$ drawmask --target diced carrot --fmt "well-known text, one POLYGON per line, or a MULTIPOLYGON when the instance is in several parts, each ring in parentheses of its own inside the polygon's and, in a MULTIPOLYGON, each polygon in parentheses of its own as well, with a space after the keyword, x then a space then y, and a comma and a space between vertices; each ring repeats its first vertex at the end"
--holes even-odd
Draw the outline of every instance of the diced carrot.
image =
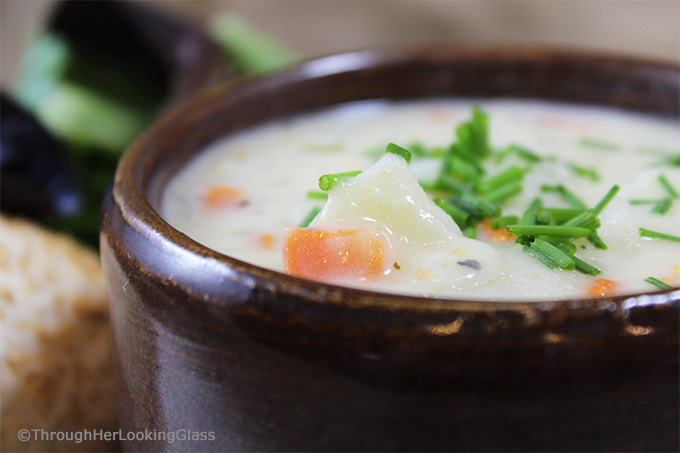
POLYGON ((596 279, 588 288, 588 294, 592 297, 604 297, 612 295, 616 289, 618 285, 615 281, 607 279, 602 278, 600 279, 596 279))
POLYGON ((220 209, 229 208, 242 205, 246 200, 242 192, 231 187, 220 185, 213 185, 206 192, 203 199, 205 206, 212 209, 220 209))
POLYGON ((385 272, 387 263, 391 264, 387 257, 390 248, 388 240, 383 233, 376 229, 371 228, 347 230, 330 230, 288 227, 283 234, 284 270, 291 275, 324 281, 337 282, 356 280, 374 279, 385 272))
POLYGON ((274 246, 275 240, 274 236, 270 234, 264 234, 259 237, 259 244, 263 250, 272 250, 274 246))
POLYGON ((490 225, 491 219, 487 218, 479 225, 478 230, 478 238, 486 242, 491 243, 495 243, 508 242, 516 240, 516 235, 512 235, 505 227, 499 230, 493 230, 490 225))

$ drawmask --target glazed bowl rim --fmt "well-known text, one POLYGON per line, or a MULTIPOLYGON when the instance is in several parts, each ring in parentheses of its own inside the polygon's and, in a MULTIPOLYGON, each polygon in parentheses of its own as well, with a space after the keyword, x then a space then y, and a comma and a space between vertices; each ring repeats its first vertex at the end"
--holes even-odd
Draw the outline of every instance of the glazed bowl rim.
MULTIPOLYGON (((532 300, 468 300, 387 293, 339 286, 296 277, 245 262, 207 247, 171 226, 151 205, 148 199, 148 181, 143 180, 147 158, 155 146, 160 146, 164 135, 185 118, 188 112, 198 112, 196 116, 205 119, 215 112, 209 107, 218 99, 238 96, 244 92, 284 88, 287 84, 377 67, 399 61, 405 62, 424 51, 445 54, 445 58, 455 59, 476 56, 479 60, 502 59, 512 62, 518 59, 539 60, 543 58, 559 58, 574 61, 613 61, 632 67, 641 66, 680 73, 680 65, 655 60, 576 50, 528 46, 464 46, 438 43, 433 44, 362 50, 329 55, 305 61, 269 75, 225 83, 205 91, 168 110, 141 135, 124 154, 118 165, 112 190, 114 201, 128 224, 160 245, 171 248, 183 254, 189 253, 211 267, 220 269, 222 275, 233 275, 249 287, 261 286, 271 293, 301 296, 313 303, 337 304, 349 308, 370 308, 424 312, 459 311, 481 312, 530 309, 553 310, 587 310, 624 312, 636 306, 665 305, 680 300, 680 289, 676 288, 602 298, 572 298, 548 301, 532 300)), ((341 104, 320 105, 317 110, 341 104)), ((190 126, 196 126, 200 121, 193 121, 190 126)), ((313 109, 296 115, 313 112, 313 109)), ((257 124, 265 124, 270 118, 257 124)))

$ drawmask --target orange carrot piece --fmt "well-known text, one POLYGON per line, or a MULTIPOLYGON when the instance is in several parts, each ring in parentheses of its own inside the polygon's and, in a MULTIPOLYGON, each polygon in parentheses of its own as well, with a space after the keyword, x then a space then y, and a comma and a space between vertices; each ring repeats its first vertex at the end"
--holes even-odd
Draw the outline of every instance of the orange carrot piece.
POLYGON ((489 243, 495 243, 508 242, 516 240, 516 235, 512 235, 505 227, 499 230, 493 230, 490 225, 491 219, 487 218, 486 217, 478 227, 478 235, 479 239, 489 243))
POLYGON ((264 234, 259 237, 259 244, 262 249, 267 250, 272 250, 274 247, 275 239, 273 235, 269 234, 264 234))
POLYGON ((370 228, 349 230, 327 230, 289 227, 285 230, 283 239, 284 257, 284 270, 291 275, 324 281, 335 282, 354 280, 374 279, 385 273, 387 260, 386 256, 390 247, 385 235, 377 229, 370 228))
POLYGON ((617 282, 607 279, 601 278, 596 280, 588 287, 588 294, 592 297, 604 297, 612 295, 618 286, 617 282))
POLYGON ((246 200, 242 192, 236 189, 226 186, 220 185, 216 185, 210 187, 205 194, 203 200, 206 207, 213 209, 219 209, 235 207, 243 204, 246 200))

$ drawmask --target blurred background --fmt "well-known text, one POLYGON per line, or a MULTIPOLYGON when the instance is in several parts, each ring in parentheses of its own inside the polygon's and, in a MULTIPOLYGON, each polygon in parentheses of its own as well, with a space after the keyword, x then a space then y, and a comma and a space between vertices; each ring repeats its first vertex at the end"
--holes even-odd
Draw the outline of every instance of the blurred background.
MULTIPOLYGON (((280 39, 299 51, 304 57, 393 43, 450 40, 471 43, 532 43, 613 52, 676 62, 680 61, 680 2, 676 0, 549 0, 385 1, 350 0, 278 1, 147 1, 143 2, 200 23, 218 11, 233 11, 257 27, 280 39)), ((15 75, 17 62, 28 41, 46 21, 55 2, 48 0, 0 0, 0 39, 1 51, 0 80, 5 87, 15 75)))

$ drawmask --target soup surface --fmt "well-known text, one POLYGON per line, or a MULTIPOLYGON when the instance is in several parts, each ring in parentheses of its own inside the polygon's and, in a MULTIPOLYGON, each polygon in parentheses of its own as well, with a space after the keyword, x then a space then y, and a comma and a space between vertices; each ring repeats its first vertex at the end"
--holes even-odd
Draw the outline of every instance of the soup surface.
POLYGON ((307 278, 378 291, 434 297, 503 300, 548 300, 605 296, 650 291, 680 284, 680 128, 676 122, 609 109, 529 101, 444 100, 423 102, 363 102, 268 124, 221 139, 207 148, 170 181, 164 193, 160 211, 169 224, 212 249, 253 264, 307 278))

